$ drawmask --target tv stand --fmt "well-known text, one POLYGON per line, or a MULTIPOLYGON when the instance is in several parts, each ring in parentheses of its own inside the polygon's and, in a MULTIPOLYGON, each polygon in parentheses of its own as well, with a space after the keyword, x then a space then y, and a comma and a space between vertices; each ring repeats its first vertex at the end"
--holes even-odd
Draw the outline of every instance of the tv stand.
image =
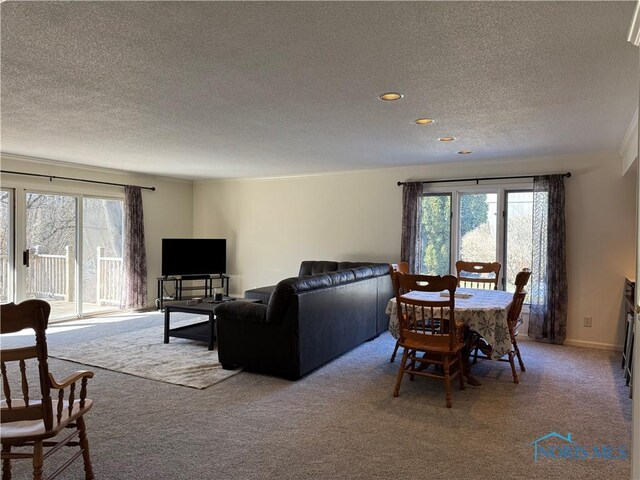
POLYGON ((229 276, 222 274, 210 274, 206 275, 174 275, 157 277, 157 298, 156 303, 159 310, 163 310, 165 302, 169 300, 176 301, 182 301, 198 297, 212 297, 214 292, 214 288, 223 288, 225 297, 229 297, 229 276), (165 286, 173 282, 173 297, 169 299, 165 296, 165 286), (192 295, 188 293, 194 293, 201 292, 201 294, 192 295), (190 284, 185 286, 183 282, 190 282, 190 284))

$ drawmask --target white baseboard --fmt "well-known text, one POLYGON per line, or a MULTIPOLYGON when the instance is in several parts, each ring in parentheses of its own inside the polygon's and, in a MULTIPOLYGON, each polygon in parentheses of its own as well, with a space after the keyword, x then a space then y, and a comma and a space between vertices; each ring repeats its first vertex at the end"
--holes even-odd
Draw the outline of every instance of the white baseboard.
POLYGON ((614 351, 622 351, 623 347, 622 345, 609 344, 598 342, 585 341, 566 339, 564 345, 580 347, 590 348, 603 350, 614 351))
MULTIPOLYGON (((567 339, 564 340, 564 345, 588 348, 603 350, 614 351, 623 351, 623 345, 619 345, 596 342, 567 339)), ((528 326, 528 315, 523 315, 524 323, 519 329, 520 333, 517 338, 519 340, 530 341, 534 341, 523 332, 527 332, 528 326)))
MULTIPOLYGON (((585 341, 566 339, 563 345, 603 350, 612 351, 622 351, 624 346, 620 345, 606 344, 607 343, 585 341)), ((521 333, 517 337, 517 341, 534 341, 533 339, 521 333)))

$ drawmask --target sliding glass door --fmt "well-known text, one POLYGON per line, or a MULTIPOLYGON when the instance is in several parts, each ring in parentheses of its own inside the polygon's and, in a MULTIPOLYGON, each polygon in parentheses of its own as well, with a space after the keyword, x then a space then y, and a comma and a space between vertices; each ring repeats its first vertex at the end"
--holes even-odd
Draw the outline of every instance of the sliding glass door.
POLYGON ((0 292, 4 299, 20 301, 35 298, 46 300, 52 307, 50 321, 70 319, 85 315, 117 310, 120 306, 123 272, 122 263, 123 241, 123 202, 119 199, 100 198, 75 194, 23 191, 18 198, 16 209, 11 209, 11 195, 2 191, 2 221, 0 232, 0 292), (18 226, 15 230, 17 234, 17 251, 11 250, 12 228, 14 224, 18 226), (12 262, 3 259, 15 259, 13 269, 12 262), (6 262, 8 274, 3 270, 6 262))
POLYGON ((13 190, 3 188, 0 192, 0 303, 6 303, 13 299, 13 294, 14 276, 12 275, 13 269, 13 240, 14 236, 13 217, 13 197, 13 190))
POLYGON ((82 310, 84 314, 101 312, 120 307, 120 303, 122 291, 123 265, 123 201, 98 198, 85 198, 83 200, 83 211, 82 234, 83 241, 82 256, 82 310))
POLYGON ((52 307, 51 319, 74 317, 79 313, 76 303, 78 296, 76 279, 78 198, 74 196, 26 192, 25 203, 26 225, 25 232, 25 248, 23 252, 23 265, 25 269, 25 298, 35 298, 49 301, 52 307))

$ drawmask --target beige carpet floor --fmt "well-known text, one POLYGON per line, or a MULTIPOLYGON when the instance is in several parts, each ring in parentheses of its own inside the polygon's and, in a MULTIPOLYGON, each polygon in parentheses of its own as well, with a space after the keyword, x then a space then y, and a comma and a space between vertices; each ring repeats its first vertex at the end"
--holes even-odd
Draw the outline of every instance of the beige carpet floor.
MULTIPOLYGON (((81 343, 53 349, 50 353, 51 357, 102 368, 154 380, 201 389, 209 387, 239 373, 241 369, 233 370, 223 370, 219 362, 216 350, 208 351, 206 343, 185 339, 171 337, 169 344, 163 344, 163 326, 156 326, 134 331, 129 331, 106 337, 93 340, 87 343, 81 343)), ((177 321, 172 320, 171 328, 205 320, 206 317, 198 318, 191 315, 177 321)))
MULTIPOLYGON (((96 374, 87 387, 95 405, 86 417, 91 454, 97 480, 336 480, 396 480, 418 478, 433 480, 629 480, 631 476, 631 402, 622 372, 620 353, 521 341, 526 370, 519 385, 513 383, 508 363, 481 360, 472 370, 483 386, 453 391, 453 409, 446 409, 442 382, 426 378, 405 379, 398 398, 391 396, 399 364, 388 362, 396 340, 386 332, 294 382, 246 371, 206 389, 194 389, 89 366, 96 374), (534 458, 533 442, 553 431, 589 448, 606 445, 625 449, 626 458, 595 459, 534 458)), ((141 315, 99 318, 49 327, 47 335, 51 355, 75 343, 88 343, 127 331, 134 332, 163 324, 161 312, 141 315)), ((52 358, 48 364, 59 379, 84 366, 52 358)), ((29 460, 13 462, 14 479, 32 478, 29 460)), ((57 479, 76 480, 83 478, 82 463, 76 462, 57 479)), ((51 472, 71 451, 65 451, 45 462, 45 472, 51 472)), ((3 346, 24 345, 25 337, 1 339, 3 346)))

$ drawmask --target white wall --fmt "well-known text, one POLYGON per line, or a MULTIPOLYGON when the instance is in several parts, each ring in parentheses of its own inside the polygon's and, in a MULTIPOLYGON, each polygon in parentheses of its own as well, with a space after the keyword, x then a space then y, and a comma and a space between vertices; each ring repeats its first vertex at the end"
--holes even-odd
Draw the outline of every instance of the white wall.
POLYGON ((241 292, 249 288, 276 283, 283 278, 297 275, 301 260, 366 260, 386 262, 399 260, 401 190, 395 185, 396 177, 383 171, 362 173, 283 179, 228 181, 197 183, 194 188, 194 232, 196 236, 226 237, 228 241, 228 270, 232 276, 232 291, 241 292))
MULTIPOLYGON (((3 154, 1 158, 1 170, 17 171, 69 177, 143 186, 155 186, 156 192, 142 190, 144 211, 145 239, 148 269, 148 305, 154 306, 156 297, 157 285, 156 278, 161 272, 161 237, 191 237, 193 230, 192 218, 193 192, 192 182, 159 177, 132 174, 89 168, 75 167, 54 163, 37 161, 3 154)), ((41 178, 2 174, 0 181, 3 187, 28 188, 50 191, 91 194, 98 194, 123 197, 123 187, 106 186, 60 180, 49 181, 41 178)), ((18 246, 19 251, 24 247, 18 246)))
POLYGON ((402 188, 396 185, 397 181, 504 175, 518 175, 572 172, 572 177, 566 180, 567 254, 569 297, 568 343, 606 347, 619 346, 622 342, 621 314, 624 277, 635 273, 635 179, 632 174, 621 175, 621 158, 615 156, 568 157, 509 162, 450 164, 278 179, 230 180, 197 182, 194 187, 194 237, 223 237, 228 239, 228 270, 232 276, 231 291, 240 293, 247 289, 276 283, 283 278, 296 275, 301 260, 362 260, 394 262, 399 260, 400 249, 402 188), (593 317, 593 327, 587 328, 582 326, 584 315, 593 317))

